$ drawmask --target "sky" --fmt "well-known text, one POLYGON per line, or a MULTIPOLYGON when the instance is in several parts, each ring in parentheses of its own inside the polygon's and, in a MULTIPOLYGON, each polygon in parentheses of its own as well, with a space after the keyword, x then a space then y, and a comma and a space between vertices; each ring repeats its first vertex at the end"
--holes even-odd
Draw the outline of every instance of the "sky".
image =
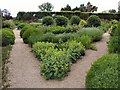
POLYGON ((19 11, 39 11, 39 10, 38 6, 42 4, 43 3, 50 2, 54 7, 53 11, 60 11, 61 8, 66 6, 68 4, 72 7, 70 8, 75 8, 77 5, 79 8, 80 4, 84 4, 86 5, 88 1, 90 1, 92 5, 94 5, 98 7, 98 11, 96 12, 101 12, 105 10, 114 9, 119 10, 117 9, 118 7, 118 3, 120 0, 4 0, 0 0, 0 8, 1 10, 6 9, 10 12, 13 17, 15 17, 19 11))

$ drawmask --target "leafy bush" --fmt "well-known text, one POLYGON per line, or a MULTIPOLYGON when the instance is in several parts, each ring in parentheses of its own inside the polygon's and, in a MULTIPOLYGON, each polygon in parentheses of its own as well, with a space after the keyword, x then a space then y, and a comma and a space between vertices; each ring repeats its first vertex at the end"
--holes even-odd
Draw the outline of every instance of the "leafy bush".
POLYGON ((83 28, 79 33, 82 37, 82 35, 86 35, 90 37, 91 37, 92 41, 98 41, 102 39, 103 31, 98 29, 99 28, 83 28))
POLYGON ((15 27, 15 25, 13 21, 11 20, 6 20, 4 21, 3 22, 2 28, 3 26, 3 28, 7 28, 14 29, 15 27))
POLYGON ((98 27, 99 29, 104 31, 105 32, 106 32, 110 29, 111 25, 110 21, 106 20, 102 20, 101 23, 102 24, 98 27))
POLYGON ((33 47, 33 51, 37 57, 41 60, 42 60, 41 67, 41 75, 46 79, 56 79, 60 80, 64 78, 68 73, 68 71, 70 71, 71 62, 70 62, 67 54, 66 51, 63 51, 55 49, 55 44, 52 43, 38 42, 34 44, 33 47))
POLYGON ((83 26, 82 27, 88 23, 86 21, 82 19, 81 21, 80 19, 79 26, 83 26))
POLYGON ((30 25, 26 23, 19 23, 17 26, 18 29, 21 29, 27 25, 30 25))
POLYGON ((15 36, 13 32, 12 33, 12 29, 10 32, 10 29, 3 29, 1 30, 0 31, 0 44, 1 42, 2 46, 6 46, 9 45, 14 44, 15 40, 15 36))
POLYGON ((112 25, 112 30, 110 34, 112 36, 120 36, 120 23, 112 25))
POLYGON ((78 16, 72 16, 70 20, 71 25, 76 24, 78 25, 80 21, 80 17, 78 16))
POLYGON ((25 30, 22 37, 25 44, 26 43, 27 45, 28 41, 29 36, 30 36, 34 34, 38 34, 42 35, 42 32, 39 30, 33 27, 32 27, 27 30, 25 30))
POLYGON ((26 26, 23 26, 21 31, 20 32, 21 39, 23 37, 23 33, 27 30, 33 27, 29 25, 24 25, 26 26))
POLYGON ((66 26, 68 23, 68 18, 64 16, 56 16, 56 20, 55 18, 56 25, 61 26, 66 26))
POLYGON ((77 43, 76 41, 69 41, 64 44, 64 48, 68 51, 69 59, 70 59, 72 63, 75 63, 79 58, 80 60, 81 56, 85 55, 85 50, 84 46, 80 43, 82 42, 77 43))
POLYGON ((54 48, 55 46, 55 44, 46 42, 47 43, 43 42, 38 42, 34 44, 32 49, 36 56, 37 57, 41 60, 42 60, 41 57, 42 55, 43 57, 46 53, 46 49, 47 50, 50 48, 54 48))
POLYGON ((113 36, 110 40, 108 44, 108 49, 110 53, 120 53, 120 36, 113 36))
POLYGON ((87 24, 91 27, 97 27, 101 25, 101 21, 99 17, 95 15, 90 15, 92 16, 89 16, 87 20, 87 24))
POLYGON ((65 76, 67 76, 69 71, 70 71, 71 63, 69 60, 68 55, 64 52, 66 51, 58 51, 55 49, 50 48, 50 50, 49 48, 46 52, 48 53, 46 55, 42 57, 43 61, 41 65, 41 74, 44 78, 48 80, 51 79, 61 80, 64 79, 65 76))
POLYGON ((93 63, 88 73, 87 72, 86 81, 85 85, 86 83, 86 88, 118 88, 119 82, 119 76, 118 71, 119 73, 118 69, 119 70, 118 68, 119 58, 118 54, 110 54, 103 56, 104 57, 98 59, 98 60, 93 63))
POLYGON ((47 33, 42 35, 40 34, 32 34, 28 39, 29 46, 30 44, 32 46, 34 43, 39 42, 53 42, 53 41, 55 37, 55 35, 51 33, 47 33))
POLYGON ((82 37, 78 37, 74 39, 78 42, 81 42, 85 47, 86 49, 90 49, 92 40, 90 36, 84 35, 80 36, 82 37))
POLYGON ((54 21, 52 17, 50 16, 45 16, 42 20, 42 24, 44 24, 48 26, 49 25, 53 25, 54 23, 54 21))

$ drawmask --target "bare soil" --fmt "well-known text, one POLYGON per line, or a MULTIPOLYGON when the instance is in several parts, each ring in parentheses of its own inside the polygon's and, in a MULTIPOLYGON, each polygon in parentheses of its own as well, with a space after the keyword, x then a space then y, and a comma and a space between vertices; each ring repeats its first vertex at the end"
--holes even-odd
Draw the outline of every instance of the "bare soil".
POLYGON ((78 62, 72 65, 71 70, 71 71, 67 77, 63 80, 62 81, 52 80, 45 80, 45 79, 41 77, 40 72, 40 63, 35 57, 31 51, 31 49, 28 45, 23 43, 23 41, 20 37, 20 31, 15 29, 14 31, 16 38, 15 44, 13 46, 10 56, 9 61, 10 61, 9 65, 8 63, 9 71, 8 77, 10 81, 10 87, 8 88, 85 88, 85 78, 86 74, 90 68, 91 64, 96 60, 102 56, 108 53, 107 48, 107 43, 106 43, 109 39, 109 35, 110 34, 106 33, 103 35, 103 39, 100 41, 95 43, 96 46, 98 50, 96 51, 90 50, 86 50, 86 54, 82 59, 78 60, 78 62))

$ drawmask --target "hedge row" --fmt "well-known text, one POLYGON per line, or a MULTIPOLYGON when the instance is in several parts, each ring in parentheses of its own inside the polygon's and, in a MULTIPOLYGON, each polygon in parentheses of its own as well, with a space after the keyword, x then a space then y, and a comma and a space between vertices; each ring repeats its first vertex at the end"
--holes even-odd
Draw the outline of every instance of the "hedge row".
POLYGON ((113 14, 115 13, 94 13, 86 12, 72 11, 68 11, 56 12, 52 12, 48 11, 50 12, 18 12, 16 19, 19 20, 26 20, 37 19, 41 19, 45 16, 52 16, 61 15, 65 16, 70 19, 73 15, 79 16, 80 18, 85 20, 91 15, 96 15, 100 17, 102 19, 109 19, 107 20, 115 19, 119 20, 120 18, 120 14, 118 13, 113 14))

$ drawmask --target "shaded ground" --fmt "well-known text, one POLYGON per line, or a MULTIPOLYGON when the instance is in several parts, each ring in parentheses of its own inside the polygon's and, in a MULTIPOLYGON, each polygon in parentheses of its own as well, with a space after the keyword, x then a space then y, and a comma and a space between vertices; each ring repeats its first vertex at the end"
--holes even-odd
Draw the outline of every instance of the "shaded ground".
POLYGON ((86 56, 85 56, 75 64, 73 64, 71 68, 71 72, 69 73, 68 77, 67 77, 62 81, 50 80, 48 81, 43 79, 40 74, 40 69, 39 65, 40 65, 39 61, 36 59, 31 51, 31 48, 27 45, 23 43, 22 38, 21 40, 19 33, 21 32, 18 30, 14 30, 14 31, 16 38, 15 45, 14 43, 10 56, 10 60, 9 58, 10 63, 8 64, 9 70, 9 74, 10 86, 11 84, 10 88, 83 88, 85 87, 84 82, 85 84, 85 79, 86 73, 89 69, 91 64, 92 63, 98 58, 102 56, 107 53, 107 42, 109 38, 109 34, 105 33, 102 40, 96 43, 95 43, 98 50, 98 51, 87 50, 86 52, 86 56))

